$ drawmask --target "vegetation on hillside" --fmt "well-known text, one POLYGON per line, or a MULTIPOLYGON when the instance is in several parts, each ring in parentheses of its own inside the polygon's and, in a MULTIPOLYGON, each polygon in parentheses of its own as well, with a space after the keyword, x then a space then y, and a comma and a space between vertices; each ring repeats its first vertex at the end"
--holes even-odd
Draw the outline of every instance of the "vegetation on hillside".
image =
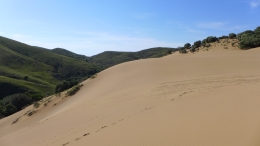
MULTIPOLYGON (((210 47, 210 43, 218 42, 223 39, 238 39, 240 49, 249 49, 257 47, 260 47, 260 26, 253 30, 255 31, 249 30, 245 31, 238 34, 232 33, 231 33, 227 36, 224 35, 220 37, 210 36, 202 40, 195 41, 193 45, 189 44, 191 43, 187 43, 182 47, 180 48, 179 52, 183 54, 187 53, 187 50, 190 50, 190 52, 194 52, 200 48, 201 47, 210 47)), ((234 46, 234 42, 233 41, 232 46, 234 46)), ((227 47, 223 47, 226 49, 227 49, 227 47)))

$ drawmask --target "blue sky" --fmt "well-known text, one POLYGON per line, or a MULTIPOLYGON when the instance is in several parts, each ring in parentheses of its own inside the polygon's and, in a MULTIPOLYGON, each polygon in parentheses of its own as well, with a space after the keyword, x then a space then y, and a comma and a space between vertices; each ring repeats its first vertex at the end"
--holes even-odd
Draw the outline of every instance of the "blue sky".
POLYGON ((76 53, 91 56, 106 51, 137 51, 153 47, 175 47, 182 46, 187 42, 192 43, 210 36, 218 36, 227 35, 232 32, 237 33, 247 30, 252 30, 260 25, 260 0, 220 0, 216 1, 206 0, 131 0, 37 0, 0 0, 1 9, 0 10, 0 35, 9 38, 26 43, 30 45, 39 46, 51 49, 58 47, 67 49, 76 53))

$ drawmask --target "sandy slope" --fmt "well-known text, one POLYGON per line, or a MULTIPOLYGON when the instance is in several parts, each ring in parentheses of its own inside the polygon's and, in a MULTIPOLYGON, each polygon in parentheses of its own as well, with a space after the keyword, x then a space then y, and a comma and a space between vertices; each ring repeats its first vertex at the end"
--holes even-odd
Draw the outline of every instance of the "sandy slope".
POLYGON ((182 55, 177 53, 158 59, 150 59, 134 61, 117 65, 102 72, 94 79, 85 81, 83 87, 75 96, 67 98, 63 100, 59 97, 30 117, 23 116, 16 124, 11 123, 20 116, 33 107, 30 107, 16 114, 1 120, 0 121, 0 146, 60 146, 64 145, 79 146, 84 146, 88 145, 97 146, 167 146, 171 145, 182 146, 255 146, 260 145, 260 70, 260 48, 244 51, 232 49, 223 49, 219 47, 208 51, 200 51, 199 53, 182 55), (58 105, 53 106, 54 102, 58 105))

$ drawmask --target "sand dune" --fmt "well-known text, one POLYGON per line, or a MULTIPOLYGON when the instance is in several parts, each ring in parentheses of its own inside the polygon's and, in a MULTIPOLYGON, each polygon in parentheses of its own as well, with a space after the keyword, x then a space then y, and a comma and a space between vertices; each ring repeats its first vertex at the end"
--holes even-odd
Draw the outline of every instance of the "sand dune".
POLYGON ((260 142, 260 99, 260 48, 244 51, 233 48, 224 49, 217 45, 206 51, 201 51, 196 53, 180 54, 176 53, 162 58, 138 60, 125 63, 112 67, 98 74, 96 78, 85 81, 82 88, 76 95, 62 99, 62 97, 54 97, 47 107, 41 107, 33 116, 23 116, 32 106, 0 121, 0 146, 7 146, 84 146, 88 145, 99 146, 167 146, 171 145, 188 146, 258 146, 260 142), (22 117, 16 123, 12 124, 18 117, 22 117))

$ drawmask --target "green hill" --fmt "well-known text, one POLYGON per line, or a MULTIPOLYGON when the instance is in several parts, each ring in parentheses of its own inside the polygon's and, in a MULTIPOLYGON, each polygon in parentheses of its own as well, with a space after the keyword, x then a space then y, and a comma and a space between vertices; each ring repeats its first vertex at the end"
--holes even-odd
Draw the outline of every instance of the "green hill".
POLYGON ((169 54, 170 52, 175 50, 175 48, 170 48, 159 47, 155 48, 152 48, 136 52, 121 52, 107 51, 93 56, 89 58, 89 62, 93 63, 94 64, 100 66, 104 69, 118 64, 121 63, 134 60, 140 59, 151 58, 155 58, 164 56, 169 54))
POLYGON ((108 51, 89 57, 88 57, 84 55, 80 55, 72 52, 65 49, 60 48, 56 48, 52 50, 51 51, 56 53, 62 55, 76 59, 91 63, 97 65, 99 68, 104 69, 105 69, 118 64, 121 63, 125 62, 139 59, 152 58, 156 58, 164 56, 169 54, 169 51, 176 51, 176 49, 174 48, 158 47, 156 48, 152 48, 136 52, 124 52, 108 51))
POLYGON ((9 39, 8 38, 0 37, 0 100, 7 95, 24 92, 29 90, 38 91, 42 93, 47 93, 45 92, 53 93, 56 85, 62 81, 71 78, 81 78, 88 77, 98 72, 98 68, 94 65, 90 63, 61 55, 55 53, 50 50, 43 48, 31 46, 9 39))
POLYGON ((56 49, 52 49, 51 51, 57 54, 63 55, 69 57, 80 60, 84 61, 88 61, 89 59, 90 58, 84 55, 80 55, 72 52, 65 49, 59 48, 54 48, 56 49))

